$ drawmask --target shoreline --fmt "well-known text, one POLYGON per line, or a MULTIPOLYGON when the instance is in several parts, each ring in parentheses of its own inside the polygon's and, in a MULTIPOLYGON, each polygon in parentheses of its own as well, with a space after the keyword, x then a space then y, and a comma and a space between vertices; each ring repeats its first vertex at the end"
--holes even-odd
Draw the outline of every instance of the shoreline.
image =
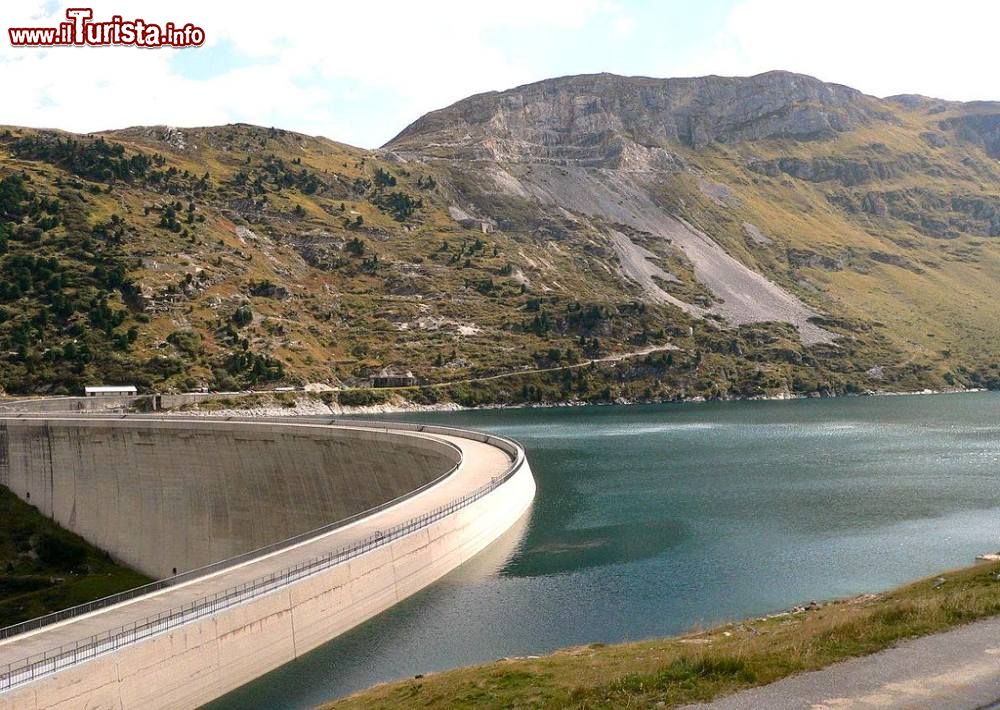
POLYGON ((747 397, 725 397, 709 399, 699 396, 668 399, 640 400, 619 399, 611 402, 588 402, 577 400, 559 402, 521 403, 505 405, 481 405, 470 407, 456 403, 420 404, 411 402, 400 396, 399 401, 373 405, 341 405, 322 402, 313 392, 256 392, 248 394, 230 395, 231 398, 257 397, 263 398, 292 394, 297 396, 291 406, 277 403, 234 408, 202 409, 196 404, 182 409, 164 410, 164 414, 178 416, 272 417, 281 416, 374 416, 379 415, 436 412, 485 411, 513 409, 546 409, 582 407, 631 406, 666 404, 699 404, 711 402, 766 401, 789 401, 811 399, 821 399, 969 394, 990 391, 983 388, 957 388, 940 390, 927 389, 912 391, 873 391, 857 394, 815 396, 786 393, 775 395, 747 397))

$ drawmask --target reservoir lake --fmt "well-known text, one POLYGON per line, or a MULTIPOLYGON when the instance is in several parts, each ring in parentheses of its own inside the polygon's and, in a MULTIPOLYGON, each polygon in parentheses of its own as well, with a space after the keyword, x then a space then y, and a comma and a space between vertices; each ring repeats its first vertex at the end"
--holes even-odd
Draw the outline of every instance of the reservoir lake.
POLYGON ((626 641, 675 634, 695 627, 779 611, 805 602, 879 591, 916 578, 971 563, 976 554, 1000 550, 1000 392, 809 400, 491 410, 397 415, 383 417, 484 430, 524 443, 538 488, 533 508, 509 533, 470 562, 418 594, 345 635, 211 704, 212 709, 254 707, 304 709, 380 682, 510 656, 534 655, 573 645, 626 641))

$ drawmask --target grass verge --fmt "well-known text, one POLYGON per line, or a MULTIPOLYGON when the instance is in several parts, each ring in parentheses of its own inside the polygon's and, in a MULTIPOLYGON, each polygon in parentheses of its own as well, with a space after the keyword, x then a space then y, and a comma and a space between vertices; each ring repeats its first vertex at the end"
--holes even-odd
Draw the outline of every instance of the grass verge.
POLYGON ((107 554, 76 535, 62 528, 39 512, 37 508, 22 501, 6 488, 0 485, 0 628, 133 588, 151 581, 148 577, 115 563, 107 554))
POLYGON ((1000 564, 990 563, 951 572, 884 593, 831 602, 817 607, 739 622, 674 638, 615 645, 596 644, 563 650, 544 657, 505 659, 485 665, 458 669, 404 681, 381 685, 325 706, 329 710, 360 708, 577 708, 670 707, 707 700, 745 688, 766 684, 795 673, 821 668, 838 661, 883 650, 903 640, 939 632, 969 622, 1000 614, 1000 564))

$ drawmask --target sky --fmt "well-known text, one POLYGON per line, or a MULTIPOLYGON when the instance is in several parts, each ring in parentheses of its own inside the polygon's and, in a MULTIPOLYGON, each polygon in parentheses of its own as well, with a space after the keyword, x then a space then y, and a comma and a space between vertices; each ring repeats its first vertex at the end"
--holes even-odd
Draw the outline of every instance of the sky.
POLYGON ((377 148, 421 115, 476 93, 507 88, 555 76, 599 72, 660 77, 718 75, 745 76, 777 68, 804 73, 880 96, 911 92, 953 100, 1000 100, 1000 79, 995 52, 1000 3, 988 0, 938 2, 882 0, 509 0, 493 4, 469 0, 369 0, 362 2, 287 0, 266 4, 195 0, 116 0, 92 5, 95 20, 108 20, 113 15, 179 25, 189 22, 205 29, 206 43, 199 48, 65 47, 46 49, 11 47, 6 34, 7 27, 48 27, 65 20, 65 8, 86 6, 82 0, 4 0, 0 7, 4 35, 0 40, 0 124, 58 128, 83 132, 142 125, 200 126, 244 122, 320 135, 365 148, 377 148))

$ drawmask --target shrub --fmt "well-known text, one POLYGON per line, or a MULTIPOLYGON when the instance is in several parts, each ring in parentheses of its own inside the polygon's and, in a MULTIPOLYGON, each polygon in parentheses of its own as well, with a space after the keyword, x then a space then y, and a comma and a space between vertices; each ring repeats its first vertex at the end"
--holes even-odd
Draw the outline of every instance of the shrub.
POLYGON ((57 569, 70 571, 76 569, 85 561, 87 554, 87 549, 82 543, 67 537, 58 536, 51 533, 43 533, 37 542, 36 549, 39 559, 43 564, 57 569))

